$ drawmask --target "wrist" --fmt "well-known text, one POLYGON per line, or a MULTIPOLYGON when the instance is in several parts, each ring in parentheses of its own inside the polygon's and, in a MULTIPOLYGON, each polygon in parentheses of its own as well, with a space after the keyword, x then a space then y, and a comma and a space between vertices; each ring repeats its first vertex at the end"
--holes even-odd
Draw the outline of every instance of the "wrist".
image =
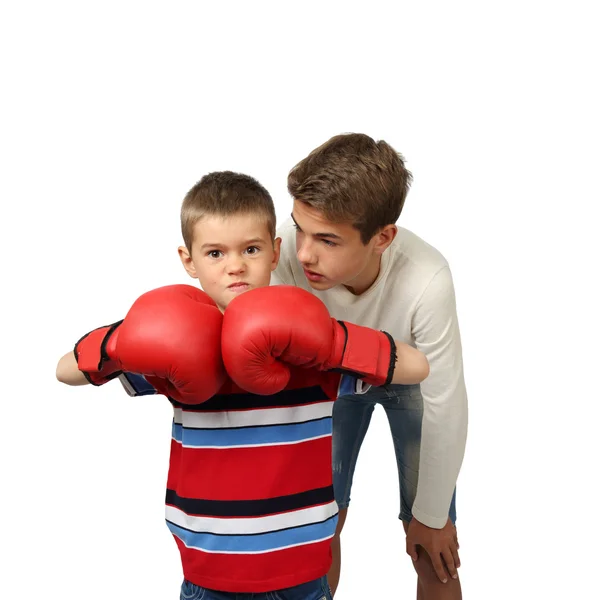
POLYGON ((422 526, 432 529, 442 529, 445 525, 448 518, 446 517, 441 518, 432 516, 425 513, 420 510, 413 504, 412 510, 413 520, 415 520, 422 526))

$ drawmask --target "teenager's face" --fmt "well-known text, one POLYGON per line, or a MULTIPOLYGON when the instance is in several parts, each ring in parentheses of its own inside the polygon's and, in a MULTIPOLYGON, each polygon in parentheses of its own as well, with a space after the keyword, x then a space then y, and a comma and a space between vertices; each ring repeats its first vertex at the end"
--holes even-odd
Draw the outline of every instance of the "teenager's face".
POLYGON ((280 239, 272 241, 267 224, 263 217, 249 214, 240 214, 226 217, 214 216, 205 216, 195 224, 191 256, 185 247, 179 247, 179 253, 184 267, 190 276, 199 280, 202 288, 217 304, 223 312, 234 297, 250 289, 269 286, 271 273, 277 265, 279 256, 280 239))
POLYGON ((345 285, 358 295, 367 289, 377 277, 381 255, 394 238, 397 229, 394 224, 386 226, 365 245, 361 240, 359 231, 349 223, 334 223, 325 218, 322 212, 300 201, 294 200, 292 216, 297 229, 296 240, 297 257, 304 270, 305 275, 311 287, 316 290, 326 290, 340 284, 345 285))

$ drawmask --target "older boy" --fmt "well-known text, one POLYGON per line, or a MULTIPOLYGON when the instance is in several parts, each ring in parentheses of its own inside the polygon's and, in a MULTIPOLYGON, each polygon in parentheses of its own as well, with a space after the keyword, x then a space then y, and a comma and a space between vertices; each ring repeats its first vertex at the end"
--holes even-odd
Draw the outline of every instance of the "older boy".
POLYGON ((337 523, 337 507, 333 495, 331 464, 331 414, 333 401, 343 388, 358 391, 362 384, 356 377, 343 377, 332 369, 353 373, 369 384, 421 382, 428 374, 428 365, 423 353, 405 344, 397 344, 384 333, 332 320, 323 304, 309 294, 293 287, 268 287, 272 270, 277 266, 280 240, 275 239, 275 213, 270 195, 257 181, 245 175, 226 172, 209 174, 190 190, 183 202, 181 216, 185 246, 178 249, 184 267, 191 277, 199 280, 204 292, 190 286, 170 286, 146 293, 136 301, 122 322, 92 331, 76 344, 75 353, 68 353, 58 362, 57 379, 72 385, 89 382, 98 385, 118 376, 131 394, 164 393, 173 404, 174 418, 166 500, 166 519, 181 554, 184 577, 180 598, 232 599, 246 593, 256 600, 315 600, 331 597, 325 577, 331 563, 330 545, 337 523), (221 363, 221 344, 227 372, 221 363))
POLYGON ((362 396, 343 396, 334 404, 333 421, 334 490, 341 513, 333 546, 333 565, 328 578, 334 594, 339 580, 341 560, 340 534, 346 518, 356 460, 376 403, 386 410, 395 446, 401 495, 400 517, 407 532, 406 552, 412 556, 418 576, 418 599, 427 600, 462 597, 456 569, 459 564, 455 525, 455 486, 464 454, 467 429, 467 397, 464 380, 462 354, 453 283, 448 263, 437 250, 409 231, 396 226, 412 179, 400 155, 384 141, 377 142, 363 134, 348 134, 334 137, 302 159, 289 173, 288 188, 293 200, 292 218, 281 226, 281 258, 272 282, 299 286, 313 293, 324 302, 332 316, 390 332, 394 337, 423 351, 430 362, 431 375, 419 386, 389 386, 372 389, 362 396))

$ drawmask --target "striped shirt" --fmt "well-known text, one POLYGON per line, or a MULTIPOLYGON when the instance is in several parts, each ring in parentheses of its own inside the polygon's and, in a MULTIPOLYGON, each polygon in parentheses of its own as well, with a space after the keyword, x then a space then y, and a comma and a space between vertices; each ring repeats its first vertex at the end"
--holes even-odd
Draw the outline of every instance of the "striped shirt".
MULTIPOLYGON (((230 592, 266 592, 299 585, 323 576, 328 572, 331 562, 330 543, 336 529, 338 510, 333 493, 331 458, 332 408, 342 383, 346 391, 356 391, 357 380, 336 373, 294 368, 286 390, 270 396, 252 395, 228 381, 216 396, 201 404, 185 405, 172 401, 174 413, 166 499, 166 521, 180 551, 185 578, 201 587, 230 592)), ((127 374, 120 379, 131 396, 155 392, 141 376, 127 374)))

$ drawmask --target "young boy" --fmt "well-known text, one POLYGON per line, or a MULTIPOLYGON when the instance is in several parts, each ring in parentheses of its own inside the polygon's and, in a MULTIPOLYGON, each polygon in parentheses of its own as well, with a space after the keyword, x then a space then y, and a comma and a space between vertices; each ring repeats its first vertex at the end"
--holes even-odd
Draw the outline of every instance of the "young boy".
POLYGON ((405 344, 396 344, 387 334, 332 320, 323 304, 308 293, 289 286, 267 287, 278 261, 280 240, 275 238, 275 212, 270 195, 256 180, 241 174, 222 172, 207 175, 189 191, 180 210, 185 246, 178 248, 183 266, 192 278, 198 279, 204 291, 188 286, 170 286, 146 293, 136 301, 123 321, 88 333, 58 362, 57 378, 66 384, 102 384, 117 376, 131 395, 163 392, 175 407, 166 499, 166 519, 181 554, 184 576, 180 598, 233 599, 246 592, 255 600, 313 600, 331 597, 325 577, 331 563, 330 543, 336 528, 338 509, 333 496, 331 461, 331 416, 333 401, 343 390, 357 392, 366 383, 418 383, 429 374, 424 354, 405 344), (362 376, 342 375, 334 369, 362 376))
POLYGON ((293 200, 292 218, 281 226, 281 258, 272 283, 295 285, 312 292, 324 302, 332 316, 390 332, 392 336, 425 352, 432 372, 422 385, 373 388, 362 396, 344 396, 335 403, 333 413, 334 492, 341 512, 333 546, 333 564, 328 579, 334 594, 339 580, 341 559, 340 534, 346 518, 356 460, 376 403, 381 404, 386 412, 395 445, 401 496, 400 515, 407 533, 407 551, 413 558, 418 575, 418 599, 461 598, 457 570, 459 560, 455 526, 455 486, 464 454, 467 429, 467 397, 464 380, 462 354, 453 283, 448 263, 438 251, 408 230, 396 227, 412 179, 401 156, 384 141, 377 142, 363 134, 337 135, 312 152, 289 172, 288 188, 293 200))

